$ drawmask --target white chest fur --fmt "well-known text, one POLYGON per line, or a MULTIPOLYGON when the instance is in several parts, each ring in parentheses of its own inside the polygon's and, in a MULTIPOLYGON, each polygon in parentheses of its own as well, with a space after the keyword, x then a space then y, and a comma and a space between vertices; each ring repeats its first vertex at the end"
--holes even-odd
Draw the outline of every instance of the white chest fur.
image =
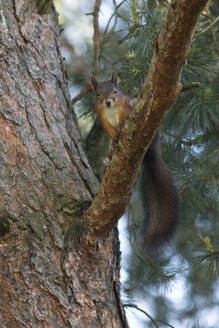
POLYGON ((118 126, 120 121, 119 120, 119 113, 118 108, 115 107, 113 103, 112 102, 110 107, 107 107, 105 104, 103 111, 104 111, 104 115, 113 127, 117 127, 118 126))

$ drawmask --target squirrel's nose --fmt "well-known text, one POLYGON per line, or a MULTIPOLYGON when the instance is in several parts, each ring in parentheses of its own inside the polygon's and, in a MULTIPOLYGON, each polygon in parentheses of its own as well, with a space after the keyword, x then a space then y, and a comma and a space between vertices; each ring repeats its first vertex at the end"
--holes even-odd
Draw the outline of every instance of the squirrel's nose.
POLYGON ((109 101, 106 101, 106 105, 109 109, 111 106, 111 101, 107 100, 109 101))

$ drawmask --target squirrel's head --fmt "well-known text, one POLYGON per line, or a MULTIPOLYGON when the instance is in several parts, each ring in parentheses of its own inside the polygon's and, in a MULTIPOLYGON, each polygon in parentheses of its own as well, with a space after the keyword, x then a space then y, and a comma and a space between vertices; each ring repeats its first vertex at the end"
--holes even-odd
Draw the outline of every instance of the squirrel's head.
POLYGON ((117 76, 115 72, 113 72, 111 79, 106 81, 98 82, 92 75, 90 82, 90 83, 92 90, 96 97, 96 103, 101 104, 106 107, 109 108, 115 107, 114 106, 118 99, 120 92, 118 88, 117 87, 117 76))

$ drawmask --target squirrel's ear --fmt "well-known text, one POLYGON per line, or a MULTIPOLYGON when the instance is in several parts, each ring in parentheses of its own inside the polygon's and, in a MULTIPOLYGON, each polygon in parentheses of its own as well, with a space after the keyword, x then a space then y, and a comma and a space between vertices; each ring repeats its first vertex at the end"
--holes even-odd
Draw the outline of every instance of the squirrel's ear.
POLYGON ((114 86, 117 87, 117 74, 118 73, 114 72, 113 71, 111 81, 114 86))
POLYGON ((94 76, 91 76, 90 80, 90 84, 93 92, 95 92, 97 88, 98 84, 98 82, 94 76))

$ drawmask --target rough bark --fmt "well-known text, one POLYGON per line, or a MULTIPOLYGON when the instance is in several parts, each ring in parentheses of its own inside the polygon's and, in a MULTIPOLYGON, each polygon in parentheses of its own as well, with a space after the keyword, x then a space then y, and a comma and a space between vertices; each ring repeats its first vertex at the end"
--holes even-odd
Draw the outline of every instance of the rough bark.
MULTIPOLYGON (((89 205, 98 187, 98 183, 86 159, 75 119, 70 113, 68 89, 59 51, 59 28, 54 10, 46 8, 48 13, 40 16, 34 1, 1 0, 0 5, 0 158, 0 322, 1 327, 82 327, 126 327, 119 299, 119 262, 118 239, 116 230, 108 235, 104 241, 88 241, 85 237, 86 225, 81 218, 81 214, 89 205)), ((40 6, 40 13, 44 11, 44 1, 37 1, 40 6)))
POLYGON ((188 0, 172 2, 169 15, 156 44, 156 51, 143 93, 139 98, 133 116, 128 119, 123 128, 120 139, 115 144, 115 150, 101 189, 87 215, 91 227, 102 234, 107 232, 107 237, 102 239, 87 235, 88 225, 81 214, 88 208, 98 188, 98 183, 86 159, 75 119, 70 113, 69 98, 65 76, 59 51, 59 29, 54 11, 48 8, 46 1, 19 0, 0 0, 0 162, 0 323, 6 327, 127 327, 119 297, 119 257, 117 231, 112 229, 128 202, 139 166, 146 149, 165 114, 179 93, 178 79, 183 62, 190 46, 191 38, 198 15, 194 10, 200 11, 206 1, 188 0), (184 50, 183 55, 178 57, 178 52, 168 53, 168 47, 176 48, 175 43, 184 50), (177 38, 185 34, 189 35, 184 38, 177 38), (184 21, 184 12, 188 12, 184 21))
POLYGON ((94 235, 103 236, 109 232, 123 214, 129 201, 139 168, 147 149, 170 108, 177 99, 181 91, 180 80, 180 76, 182 68, 190 49, 193 35, 200 14, 209 0, 172 0, 162 27, 157 40, 154 45, 154 54, 142 93, 133 103, 133 111, 121 130, 119 138, 114 143, 114 149, 110 163, 106 170, 100 189, 86 215, 88 220, 94 231, 94 235))

